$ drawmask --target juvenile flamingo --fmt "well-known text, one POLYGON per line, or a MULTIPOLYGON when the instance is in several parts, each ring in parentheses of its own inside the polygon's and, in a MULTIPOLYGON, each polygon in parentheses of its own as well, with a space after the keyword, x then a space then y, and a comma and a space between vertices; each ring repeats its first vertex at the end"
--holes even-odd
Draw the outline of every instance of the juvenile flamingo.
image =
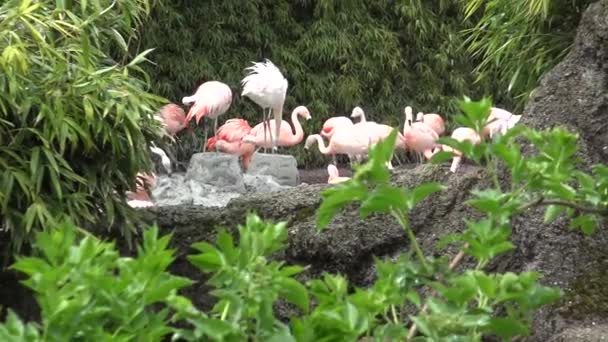
POLYGON ((242 138, 251 132, 251 128, 246 120, 238 118, 234 118, 226 121, 223 125, 218 128, 217 135, 208 139, 207 148, 211 150, 215 149, 221 152, 235 155, 241 157, 244 169, 248 170, 255 147, 251 144, 242 142, 242 138))
POLYGON ((428 125, 436 132, 439 137, 445 132, 445 126, 443 118, 438 114, 433 113, 425 114, 421 112, 417 112, 416 122, 422 122, 428 125))
MULTIPOLYGON (((298 116, 302 116, 307 120, 311 120, 311 115, 308 109, 304 106, 298 106, 292 111, 291 120, 295 129, 295 133, 294 135, 289 123, 283 120, 277 140, 273 141, 266 136, 263 122, 255 126, 250 132, 242 138, 242 141, 246 143, 254 144, 259 147, 268 148, 273 148, 277 146, 293 146, 299 143, 303 140, 304 134, 303 129, 298 119, 298 116)), ((272 130, 275 126, 275 122, 270 120, 269 124, 272 130)))
POLYGON ((407 148, 419 154, 423 154, 425 158, 430 159, 434 154, 433 150, 437 147, 436 141, 439 137, 436 131, 434 130, 427 124, 422 122, 413 122, 412 108, 409 106, 405 106, 405 115, 406 117, 403 134, 407 148))
POLYGON ((241 82, 243 88, 241 96, 247 97, 263 109, 264 135, 263 141, 267 140, 266 130, 271 128, 269 121, 271 111, 274 116, 274 138, 270 133, 270 139, 274 153, 278 146, 274 141, 279 139, 281 133, 282 119, 282 114, 288 86, 288 82, 281 72, 269 59, 265 59, 265 63, 252 63, 254 65, 245 69, 251 71, 241 82), (266 109, 270 110, 266 115, 266 109))
POLYGON ((341 177, 339 176, 339 172, 336 166, 332 164, 329 164, 327 168, 328 176, 328 184, 335 184, 350 180, 350 177, 341 177))
MULTIPOLYGON (((474 129, 466 127, 460 127, 455 129, 452 133, 451 137, 459 142, 468 141, 475 145, 481 143, 481 138, 474 129)), ((452 152, 454 155, 450 169, 451 172, 455 173, 460 165, 462 160, 462 152, 458 150, 446 145, 442 145, 441 148, 444 151, 452 152)))
MULTIPOLYGON (((190 121, 194 116, 197 125, 204 116, 214 120, 214 136, 217 135, 217 131, 218 117, 226 112, 230 107, 232 100, 232 92, 229 86, 219 81, 209 81, 200 85, 194 95, 182 98, 183 104, 188 105, 193 104, 184 120, 188 126, 190 121)), ((208 133, 206 129, 204 141, 206 145, 208 133)))

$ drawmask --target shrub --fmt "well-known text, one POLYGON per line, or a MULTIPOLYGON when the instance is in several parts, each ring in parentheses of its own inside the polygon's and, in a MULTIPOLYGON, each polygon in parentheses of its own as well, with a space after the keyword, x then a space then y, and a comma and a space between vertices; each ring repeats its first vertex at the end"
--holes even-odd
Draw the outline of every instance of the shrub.
POLYGON ((516 98, 519 107, 526 103, 529 95, 537 85, 541 76, 557 64, 568 52, 575 34, 575 29, 582 12, 592 0, 576 0, 572 1, 556 0, 494 0, 488 1, 468 0, 463 2, 463 10, 466 18, 475 17, 477 22, 472 28, 464 30, 465 46, 472 56, 481 60, 475 69, 479 81, 489 77, 499 79, 505 93, 516 98))
POLYGON ((133 29, 142 22, 151 5, 145 0, 109 1, 105 0, 85 2, 8 0, 0 6, 0 162, 0 229, 10 233, 14 249, 18 249, 32 232, 55 224, 67 216, 86 227, 91 227, 103 220, 109 224, 120 222, 124 233, 129 235, 133 214, 123 198, 124 191, 134 187, 136 172, 150 170, 151 163, 147 149, 148 141, 156 139, 162 131, 152 115, 164 100, 149 93, 140 64, 146 59, 147 50, 131 59, 127 53, 127 42, 135 38, 133 29), (117 63, 107 55, 110 49, 122 52, 115 55, 123 58, 117 63))

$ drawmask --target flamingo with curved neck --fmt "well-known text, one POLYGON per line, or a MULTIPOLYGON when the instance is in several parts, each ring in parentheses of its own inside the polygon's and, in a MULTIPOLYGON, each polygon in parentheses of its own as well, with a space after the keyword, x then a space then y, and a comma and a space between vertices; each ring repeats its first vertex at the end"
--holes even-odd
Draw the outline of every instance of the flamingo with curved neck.
MULTIPOLYGON (((292 146, 296 145, 302 141, 304 136, 303 129, 297 117, 301 116, 308 120, 312 118, 308 109, 304 106, 298 106, 292 111, 291 120, 295 129, 295 135, 293 132, 290 125, 287 121, 283 120, 280 126, 280 132, 278 137, 278 141, 275 142, 276 146, 292 146)), ((265 140, 264 133, 264 123, 260 123, 253 128, 250 133, 242 138, 242 142, 255 144, 256 146, 266 148, 273 148, 272 140, 267 136, 265 140)), ((270 120, 269 124, 272 132, 275 128, 275 122, 270 120)))

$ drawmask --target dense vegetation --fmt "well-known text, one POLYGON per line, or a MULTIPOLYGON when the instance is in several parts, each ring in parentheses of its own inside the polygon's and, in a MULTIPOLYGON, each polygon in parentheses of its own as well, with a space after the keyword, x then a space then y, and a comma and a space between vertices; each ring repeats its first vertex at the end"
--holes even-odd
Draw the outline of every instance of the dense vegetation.
MULTIPOLYGON (((214 1, 176 0, 157 7, 152 13, 153 20, 143 28, 141 46, 158 48, 151 54, 155 64, 147 67, 152 79, 153 90, 178 104, 183 96, 192 94, 201 82, 216 79, 226 82, 233 90, 235 99, 226 117, 245 117, 253 125, 261 121, 261 111, 250 101, 240 97, 240 81, 245 75, 244 69, 253 61, 269 58, 280 67, 289 82, 286 115, 298 105, 307 105, 314 119, 303 124, 305 132, 318 132, 322 121, 333 114, 349 115, 353 107, 360 105, 371 119, 394 125, 403 124, 403 107, 410 105, 417 111, 442 113, 449 118, 457 111, 453 98, 464 94, 475 97, 490 94, 497 105, 520 112, 530 91, 536 86, 539 76, 559 60, 571 42, 581 9, 590 1, 534 0, 500 0, 482 1, 426 0, 368 1, 360 0, 278 1, 256 0, 246 1, 234 0, 214 1)), ((320 166, 327 161, 317 153, 305 152, 298 146, 284 151, 296 155, 300 166, 320 166)), ((185 160, 202 146, 200 138, 192 142, 190 136, 185 135, 178 158, 185 160)))
POLYGON ((151 160, 146 147, 149 141, 158 139, 163 133, 153 115, 164 100, 149 92, 139 67, 147 51, 132 58, 126 58, 127 42, 135 38, 133 27, 142 23, 149 11, 148 2, 139 0, 74 2, 68 1, 31 1, 11 0, 3 3, 0 9, 0 199, 0 231, 9 231, 14 247, 19 248, 30 232, 52 226, 65 217, 73 218, 79 225, 89 228, 99 223, 111 225, 117 221, 127 235, 131 230, 132 209, 125 204, 124 192, 134 187, 136 172, 150 170, 151 160), (122 51, 124 58, 117 64, 108 58, 108 50, 122 51))
MULTIPOLYGON (((541 132, 519 126, 498 139, 475 146, 444 138, 444 142, 465 152, 468 158, 487 161, 493 176, 499 163, 505 166, 514 181, 508 190, 503 190, 500 183, 474 192, 467 203, 482 213, 481 218, 469 218, 464 232, 444 236, 439 245, 458 244, 460 251, 456 256, 432 257, 422 250, 409 224, 409 213, 427 197, 445 189, 440 183, 425 183, 411 189, 392 186, 385 163, 391 156, 396 136, 396 130, 384 141, 374 147, 368 162, 358 167, 352 179, 322 191, 323 200, 317 214, 318 230, 325 229, 336 213, 350 203, 358 203, 361 218, 377 212, 392 215, 402 227, 409 240, 409 251, 394 260, 376 260, 377 278, 370 287, 351 289, 346 277, 327 273, 303 283, 296 278, 305 268, 274 260, 273 255, 286 247, 287 228, 285 223, 266 222, 251 213, 238 229, 238 240, 225 230, 218 231, 215 245, 205 241, 192 244, 198 253, 188 256, 189 262, 212 277, 207 281, 218 301, 210 312, 201 312, 176 291, 192 284, 190 279, 173 275, 166 270, 176 256, 168 247, 170 236, 159 237, 156 226, 146 230, 135 258, 120 257, 113 244, 102 242, 90 235, 77 239, 73 225, 65 224, 55 231, 39 233, 36 242, 37 257, 19 258, 13 267, 29 276, 25 284, 35 292, 42 311, 42 323, 25 323, 10 310, 5 324, 0 324, 0 338, 4 341, 86 340, 157 341, 170 336, 189 341, 360 341, 363 337, 376 341, 397 340, 418 341, 479 341, 488 336, 497 336, 507 340, 530 334, 531 315, 539 308, 558 299, 562 291, 539 284, 540 273, 489 273, 483 270, 494 258, 516 247, 510 242, 512 219, 532 207, 546 206, 545 223, 551 222, 564 213, 570 218, 573 228, 592 235, 600 218, 608 215, 608 166, 596 164, 590 174, 579 169, 573 156, 576 151, 576 136, 558 127, 541 132), (285 323, 276 316, 274 306, 280 298, 299 308, 285 323), (527 157, 521 154, 521 138, 537 152, 527 157), (472 261, 469 267, 458 267, 464 257, 472 261)), ((481 128, 489 113, 490 101, 461 102, 465 115, 456 119, 467 126, 481 128)), ((438 154, 435 161, 440 161, 448 155, 438 154)))

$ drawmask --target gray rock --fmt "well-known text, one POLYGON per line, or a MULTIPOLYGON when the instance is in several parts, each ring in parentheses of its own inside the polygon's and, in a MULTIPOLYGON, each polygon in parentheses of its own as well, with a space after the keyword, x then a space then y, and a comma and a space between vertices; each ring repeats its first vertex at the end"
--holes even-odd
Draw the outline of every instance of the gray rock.
POLYGON ((258 193, 262 193, 278 191, 291 188, 292 187, 282 185, 278 183, 274 177, 267 175, 258 175, 244 174, 244 180, 245 186, 248 192, 258 193))
POLYGON ((268 175, 273 177, 280 185, 297 186, 300 182, 296 159, 290 155, 255 153, 253 157, 247 173, 253 175, 268 175))
POLYGON ((193 196, 189 188, 189 184, 185 180, 185 174, 181 173, 175 173, 170 176, 164 175, 157 175, 156 185, 152 190, 152 196, 154 204, 158 206, 187 205, 193 204, 193 196))
POLYGON ((191 157, 189 166, 187 170, 185 180, 194 182, 200 184, 204 184, 211 185, 217 188, 230 192, 242 193, 246 192, 245 185, 243 179, 243 174, 239 162, 238 157, 229 154, 212 152, 205 152, 195 154, 191 157))
POLYGON ((192 179, 188 180, 183 173, 175 173, 170 176, 162 175, 157 176, 157 185, 152 190, 153 203, 157 206, 198 205, 208 207, 223 207, 227 205, 230 200, 240 196, 240 193, 227 191, 208 184, 200 183, 192 179))

